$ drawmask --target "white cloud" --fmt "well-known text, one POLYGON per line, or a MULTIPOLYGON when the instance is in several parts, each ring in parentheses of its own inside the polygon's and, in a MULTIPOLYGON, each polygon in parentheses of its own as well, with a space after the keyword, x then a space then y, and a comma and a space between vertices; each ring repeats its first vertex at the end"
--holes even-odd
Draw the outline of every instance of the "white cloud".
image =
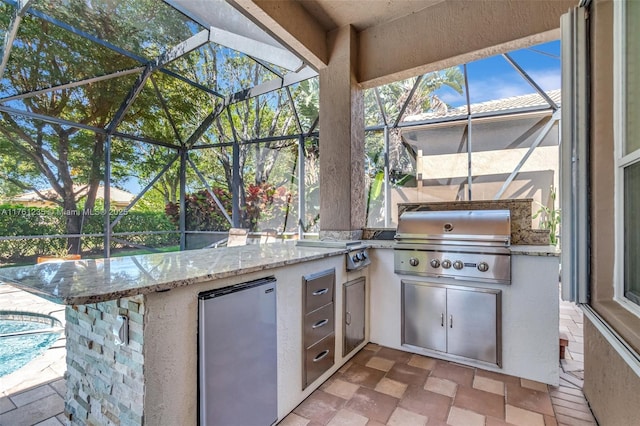
POLYGON ((529 73, 530 77, 544 90, 547 91, 561 88, 561 73, 560 69, 549 69, 545 70, 541 70, 529 73))
MULTIPOLYGON (((519 76, 517 79, 505 79, 494 76, 488 76, 487 78, 471 80, 469 83, 470 87, 470 94, 471 102, 475 103, 535 93, 535 89, 523 78, 519 76)), ((561 88, 561 82, 560 69, 546 69, 528 73, 531 78, 545 91, 561 88)))
POLYGON ((470 96, 472 104, 491 100, 501 99, 514 96, 517 96, 533 92, 535 90, 525 81, 506 81, 502 79, 494 77, 490 77, 483 80, 470 81, 469 86, 470 96))

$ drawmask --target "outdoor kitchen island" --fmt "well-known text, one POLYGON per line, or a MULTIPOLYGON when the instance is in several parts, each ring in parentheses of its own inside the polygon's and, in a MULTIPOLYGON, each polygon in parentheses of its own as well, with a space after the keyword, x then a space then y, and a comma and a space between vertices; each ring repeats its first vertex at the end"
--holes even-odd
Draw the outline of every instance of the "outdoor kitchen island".
MULTIPOLYGON (((345 267, 345 248, 296 247, 294 243, 279 243, 96 260, 56 263, 0 270, 0 280, 54 301, 66 304, 67 366, 66 410, 72 424, 173 424, 196 425, 198 416, 197 339, 199 293, 269 276, 277 279, 277 340, 278 420, 282 419, 369 341, 406 350, 400 344, 400 316, 396 304, 400 296, 395 294, 401 280, 390 263, 392 242, 369 241, 372 264, 368 269, 348 272, 345 267), (303 276, 335 268, 335 363, 306 389, 302 386, 303 349, 303 276), (342 350, 343 300, 342 285, 360 277, 367 277, 365 341, 344 357, 342 350), (128 345, 117 345, 113 331, 118 324, 118 316, 127 316, 129 325, 128 345)), ((502 326, 505 334, 503 361, 507 373, 553 384, 557 382, 558 334, 557 256, 553 247, 512 247, 515 257, 513 282, 502 304, 513 304, 502 326), (541 367, 517 369, 527 364, 543 363, 541 367), (544 375, 531 374, 532 370, 544 370, 544 375), (521 259, 527 270, 518 272, 521 259), (555 369, 547 364, 550 359, 555 360, 555 369), (555 337, 555 347, 548 344, 555 337)))
MULTIPOLYGON (((335 308, 335 363, 303 391, 302 386, 303 304, 302 276, 335 269, 334 306, 342 307, 342 284, 362 277, 366 270, 346 271, 344 248, 297 247, 293 241, 286 242, 103 259, 41 264, 0 270, 0 280, 66 306, 66 339, 67 361, 65 411, 71 424, 196 425, 198 417, 198 294, 212 290, 271 276, 276 278, 278 419, 283 418, 347 361, 342 352, 342 308, 335 308), (128 318, 128 344, 118 345, 114 333, 119 325, 118 316, 128 318)), ((368 333, 364 341, 346 356, 351 357, 368 342, 368 333)))

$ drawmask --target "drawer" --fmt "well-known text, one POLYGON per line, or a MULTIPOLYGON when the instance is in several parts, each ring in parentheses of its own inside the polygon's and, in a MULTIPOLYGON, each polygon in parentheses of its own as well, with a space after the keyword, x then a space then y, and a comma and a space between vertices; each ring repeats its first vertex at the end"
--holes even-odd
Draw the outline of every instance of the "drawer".
POLYGON ((304 284, 305 304, 304 314, 307 314, 333 301, 333 292, 335 280, 335 269, 328 270, 313 274, 307 275, 303 277, 304 284))
POLYGON ((318 309, 304 317, 304 343, 306 349, 311 346, 328 335, 334 332, 334 303, 331 303, 319 309, 318 309))
POLYGON ((334 364, 335 352, 335 334, 331 334, 309 348, 305 351, 304 380, 303 388, 305 388, 319 377, 325 372, 334 364))

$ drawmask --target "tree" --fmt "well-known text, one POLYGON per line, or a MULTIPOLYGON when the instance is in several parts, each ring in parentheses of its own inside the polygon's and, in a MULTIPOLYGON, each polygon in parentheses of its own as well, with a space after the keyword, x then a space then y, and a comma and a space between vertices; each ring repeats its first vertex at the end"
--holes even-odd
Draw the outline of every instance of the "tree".
MULTIPOLYGON (((44 199, 58 204, 64 210, 67 234, 81 234, 86 214, 91 214, 104 173, 105 133, 83 129, 82 124, 106 130, 134 84, 136 75, 129 75, 29 96, 11 102, 10 106, 27 112, 61 119, 80 124, 76 127, 49 121, 42 121, 4 112, 0 116, 0 177, 3 182, 2 191, 8 194, 23 191, 35 191, 44 199), (50 186, 56 194, 48 196, 38 189, 50 186), (88 187, 86 195, 81 195, 74 184, 88 187)), ((71 82, 137 67, 140 63, 49 22, 27 14, 21 22, 0 87, 1 96, 25 94, 71 82)), ((152 0, 134 2, 69 2, 59 9, 44 2, 37 7, 56 18, 88 33, 152 60, 163 50, 184 40, 194 32, 193 23, 165 3, 152 0)), ((121 148, 112 151, 112 177, 115 183, 126 176, 136 152, 132 144, 122 144, 121 148)), ((158 97, 146 95, 136 100, 137 110, 128 115, 129 123, 136 123, 136 114, 153 113, 158 97)), ((155 119, 155 124, 149 123, 146 130, 163 132, 175 143, 176 136, 166 132, 167 124, 155 119)), ((68 238, 70 252, 80 253, 80 238, 68 238)), ((11 16, 11 7, 3 2, 0 6, 4 21, 11 16)))
MULTIPOLYGON (((425 112, 435 108, 435 102, 440 107, 439 100, 433 93, 445 85, 458 93, 463 93, 464 83, 464 76, 459 67, 453 67, 444 70, 425 74, 421 79, 418 86, 406 107, 401 118, 425 112)), ((406 80, 388 84, 375 89, 368 90, 366 94, 365 114, 365 121, 369 123, 380 122, 380 111, 375 96, 376 89, 388 120, 392 124, 397 118, 411 91, 415 84, 417 78, 411 78, 406 80)), ((411 159, 407 155, 402 143, 399 128, 392 128, 390 134, 389 161, 392 167, 402 171, 411 167, 411 159)))
MULTIPOLYGON (((95 203, 98 187, 102 179, 105 142, 105 135, 78 128, 16 116, 3 112, 0 121, 0 154, 2 158, 0 177, 16 189, 39 192, 38 188, 44 181, 55 191, 55 195, 40 194, 41 198, 58 204, 65 211, 66 233, 80 235, 86 211, 91 211, 95 203), (83 210, 79 209, 80 194, 74 184, 88 185, 83 210)), ((19 38, 14 44, 5 74, 8 84, 0 88, 1 93, 26 93, 60 84, 75 76, 99 75, 111 69, 126 69, 132 66, 132 61, 96 45, 86 46, 86 41, 45 21, 26 16, 21 23, 19 38)), ((14 104, 31 113, 60 118, 86 125, 105 128, 128 90, 121 81, 107 80, 99 84, 63 89, 24 98, 14 104)), ((77 254, 80 250, 80 238, 69 238, 68 245, 71 251, 77 254)))
MULTIPOLYGON (((285 88, 235 103, 228 107, 231 118, 224 112, 214 120, 211 132, 206 133, 203 138, 205 144, 238 141, 240 171, 239 175, 240 205, 246 207, 241 210, 240 226, 256 229, 261 209, 252 209, 247 203, 259 198, 256 191, 268 191, 267 186, 276 188, 288 184, 293 170, 283 170, 282 153, 297 146, 297 138, 256 143, 244 143, 276 136, 299 133, 295 123, 295 117, 285 88)), ((230 86, 236 88, 252 87, 263 82, 266 77, 264 67, 248 58, 231 56, 220 63, 221 73, 230 86)), ((208 176, 221 183, 221 176, 228 192, 233 193, 232 148, 212 148, 202 151, 200 162, 209 164, 201 166, 211 171, 218 170, 218 176, 208 172, 208 176)))
MULTIPOLYGON (((418 78, 413 78, 392 83, 365 91, 365 125, 369 126, 381 124, 385 121, 380 110, 380 104, 384 111, 386 122, 390 128, 389 135, 389 167, 391 175, 389 184, 404 185, 413 178, 414 159, 404 145, 402 141, 399 129, 392 127, 396 120, 401 122, 404 117, 417 114, 438 108, 442 108, 443 104, 433 93, 445 85, 458 93, 462 93, 464 86, 464 76, 458 66, 444 70, 423 75, 411 98, 404 109, 403 117, 398 118, 418 78)), ((366 139, 367 167, 366 185, 370 188, 367 201, 368 211, 368 220, 370 224, 379 221, 385 214, 382 210, 382 192, 384 173, 384 139, 380 133, 370 132, 366 139)))

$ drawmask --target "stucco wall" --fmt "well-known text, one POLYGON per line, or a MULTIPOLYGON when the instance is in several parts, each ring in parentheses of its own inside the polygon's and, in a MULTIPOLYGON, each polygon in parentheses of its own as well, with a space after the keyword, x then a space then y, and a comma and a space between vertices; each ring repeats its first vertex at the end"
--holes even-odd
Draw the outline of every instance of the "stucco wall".
POLYGON ((595 416, 601 425, 612 426, 628 426, 637 424, 640 420, 640 408, 638 391, 640 390, 640 377, 634 372, 591 323, 587 320, 584 324, 585 358, 585 381, 583 390, 595 416))
MULTIPOLYGON (((342 356, 343 323, 342 306, 343 301, 342 284, 367 273, 367 269, 350 273, 345 272, 344 257, 338 256, 261 272, 178 288, 166 292, 147 295, 145 302, 145 344, 144 348, 145 364, 145 425, 197 425, 197 359, 198 293, 272 275, 276 277, 278 359, 278 416, 280 420, 347 361, 342 356), (302 276, 335 267, 336 273, 336 285, 334 300, 336 313, 335 322, 336 349, 334 366, 302 392, 302 276)), ((355 351, 346 357, 354 355, 355 351)))
MULTIPOLYGON (((556 385, 558 381, 558 349, 559 309, 557 280, 558 274, 558 257, 530 256, 512 255, 512 285, 486 284, 481 285, 450 279, 430 279, 441 284, 459 285, 470 285, 502 291, 502 368, 472 361, 459 361, 464 363, 484 369, 556 385)), ((392 249, 378 249, 372 252, 372 262, 370 276, 375 277, 371 282, 371 342, 401 350, 411 350, 402 346, 400 330, 402 329, 401 298, 401 279, 429 282, 428 277, 400 276, 393 273, 394 254, 392 249)), ((435 353, 426 351, 421 354, 439 357, 435 353)))
MULTIPOLYGON (((591 114, 591 168, 590 172, 591 202, 591 307, 636 350, 640 347, 640 319, 612 300, 614 289, 613 281, 615 260, 614 219, 614 148, 613 101, 613 2, 609 0, 598 0, 591 6, 591 114)), ((617 353, 594 326, 585 321, 585 375, 584 392, 598 421, 603 425, 624 426, 637 423, 640 418, 640 406, 638 402, 638 390, 640 386, 640 379, 617 353)))

